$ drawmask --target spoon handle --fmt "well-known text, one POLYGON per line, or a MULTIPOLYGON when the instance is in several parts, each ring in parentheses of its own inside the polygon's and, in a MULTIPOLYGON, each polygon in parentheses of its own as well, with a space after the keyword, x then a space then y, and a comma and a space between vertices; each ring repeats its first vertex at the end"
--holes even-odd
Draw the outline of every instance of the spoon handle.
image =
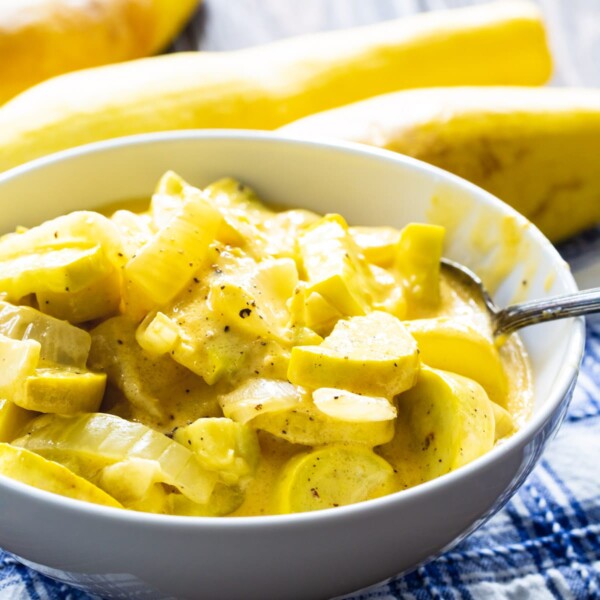
POLYGON ((509 306, 496 312, 494 322, 495 330, 493 335, 507 334, 526 326, 546 321, 578 316, 600 312, 600 288, 594 288, 587 290, 542 300, 537 300, 509 306))

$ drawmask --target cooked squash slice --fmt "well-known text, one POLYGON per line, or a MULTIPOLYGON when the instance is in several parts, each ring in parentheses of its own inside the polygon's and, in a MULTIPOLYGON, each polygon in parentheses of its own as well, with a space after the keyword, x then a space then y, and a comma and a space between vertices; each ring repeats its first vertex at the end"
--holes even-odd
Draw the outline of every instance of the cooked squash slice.
POLYGON ((123 508, 119 502, 102 490, 85 479, 78 476, 62 465, 44 458, 36 453, 4 443, 0 443, 0 473, 6 476, 43 490, 64 496, 97 504, 118 508, 123 508))
POLYGON ((454 372, 474 380, 482 385, 492 400, 501 404, 505 404, 508 384, 505 372, 496 346, 491 339, 482 334, 470 323, 455 317, 440 317, 431 319, 420 319, 403 322, 417 343, 421 354, 421 360, 430 367, 454 372))
POLYGON ((439 285, 440 277, 440 262, 442 255, 445 228, 436 225, 419 223, 410 223, 401 230, 397 246, 395 263, 404 278, 409 300, 416 304, 420 303, 435 306, 439 303, 440 295, 439 285))
POLYGON ((113 415, 98 413, 71 417, 54 415, 46 415, 35 420, 27 434, 12 443, 47 457, 59 459, 62 455, 71 456, 81 464, 88 462, 84 469, 102 468, 118 462, 134 458, 156 461, 160 467, 160 482, 173 486, 193 502, 206 503, 209 499, 216 482, 216 475, 203 468, 194 453, 165 436, 139 423, 131 422, 113 415))
POLYGON ((279 513, 290 513, 311 511, 352 504, 388 494, 393 491, 393 468, 389 463, 366 447, 334 445, 298 455, 292 458, 285 466, 278 482, 275 497, 275 510, 279 513))
POLYGON ((397 397, 398 414, 394 439, 390 444, 381 448, 382 455, 392 463, 404 485, 409 486, 424 482, 447 473, 468 463, 487 452, 493 447, 495 438, 495 425, 493 404, 482 387, 474 381, 453 373, 422 367, 416 386, 397 397))
POLYGON ((292 383, 312 389, 323 387, 340 388, 354 393, 391 398, 415 384, 419 369, 419 356, 416 342, 397 318, 387 313, 376 311, 364 317, 355 317, 338 322, 329 336, 319 345, 293 347, 287 377, 292 383))

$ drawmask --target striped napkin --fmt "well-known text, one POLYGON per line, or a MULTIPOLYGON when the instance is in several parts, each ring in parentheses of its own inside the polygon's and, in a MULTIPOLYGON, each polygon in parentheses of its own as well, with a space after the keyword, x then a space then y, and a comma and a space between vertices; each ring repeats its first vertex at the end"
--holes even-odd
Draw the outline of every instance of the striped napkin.
MULTIPOLYGON (((565 422, 556 437, 549 445, 540 462, 519 491, 498 514, 451 551, 408 575, 366 592, 349 596, 347 600, 575 600, 600 599, 600 421, 600 316, 588 318, 586 349, 578 384, 565 422)), ((64 584, 57 583, 21 565, 13 558, 0 550, 0 600, 99 600, 64 584)), ((600 227, 572 240, 559 249, 574 269, 580 288, 600 286, 600 227)))

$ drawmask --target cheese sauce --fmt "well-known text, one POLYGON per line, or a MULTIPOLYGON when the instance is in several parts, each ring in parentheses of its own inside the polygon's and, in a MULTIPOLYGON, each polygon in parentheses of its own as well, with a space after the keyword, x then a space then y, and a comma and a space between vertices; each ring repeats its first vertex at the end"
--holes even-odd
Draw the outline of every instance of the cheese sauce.
MULTIPOLYGON (((273 493, 282 469, 292 456, 305 451, 305 447, 288 443, 265 432, 260 432, 259 439, 261 450, 261 460, 256 475, 249 485, 244 503, 231 516, 250 516, 271 514, 273 510, 273 493)), ((508 385, 503 404, 515 421, 515 432, 528 418, 532 409, 533 390, 530 366, 525 349, 519 337, 513 333, 499 349, 502 364, 507 374, 508 385)), ((464 320, 488 336, 492 335, 490 320, 482 304, 473 297, 468 288, 446 275, 441 274, 440 303, 435 309, 421 307, 412 314, 412 318, 431 318, 443 316, 464 320)), ((411 480, 397 475, 395 479, 395 490, 400 491, 411 487, 411 480)), ((387 450, 381 453, 393 465, 397 458, 387 450)))
MULTIPOLYGON (((409 224, 403 229, 350 227, 340 215, 319 215, 302 209, 275 212, 263 205, 247 187, 227 178, 210 186, 201 193, 170 172, 161 181, 149 208, 139 201, 105 207, 102 214, 76 213, 21 234, 0 238, 0 256, 18 275, 3 282, 11 316, 19 305, 31 304, 27 318, 43 323, 43 345, 54 335, 51 378, 40 376, 47 365, 30 363, 39 388, 33 398, 15 384, 4 395, 30 410, 44 412, 66 379, 79 383, 86 368, 107 378, 106 392, 96 400, 83 382, 80 396, 89 395, 85 409, 66 415, 29 416, 34 426, 10 442, 57 458, 131 509, 174 514, 245 516, 320 509, 359 501, 402 490, 441 475, 473 460, 516 431, 528 419, 532 403, 532 380, 526 352, 517 334, 497 344, 484 306, 471 290, 439 270, 444 230, 435 225, 409 224), (20 276, 18 254, 30 241, 49 267, 32 276, 20 276), (189 462, 205 478, 192 495, 176 475, 189 462), (74 341, 65 353, 64 327, 91 340, 91 349, 74 341), (74 349, 85 357, 78 373, 62 361, 74 349), (96 466, 86 471, 75 458, 82 443, 96 466), (70 282, 74 276, 78 291, 42 287, 50 281, 70 282), (119 439, 120 454, 104 446, 98 427, 106 427, 106 439, 119 439), (80 329, 52 320, 44 311, 74 322, 80 329), (182 463, 163 461, 163 445, 182 463), (67 257, 57 269, 53 251, 67 257), (140 450, 139 434, 153 442, 140 450), (146 493, 127 479, 145 481, 146 493), (52 448, 60 442, 66 450, 52 454, 52 448), (70 423, 63 435, 60 419, 70 423)), ((31 354, 31 341, 8 339, 14 317, 3 319, 0 309, 0 351, 12 352, 13 346, 31 354)))

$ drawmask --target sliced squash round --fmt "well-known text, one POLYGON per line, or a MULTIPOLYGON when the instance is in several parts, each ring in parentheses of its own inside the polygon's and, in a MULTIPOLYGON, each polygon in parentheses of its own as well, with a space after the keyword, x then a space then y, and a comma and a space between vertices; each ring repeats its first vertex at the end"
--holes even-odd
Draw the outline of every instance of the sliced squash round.
POLYGON ((85 479, 75 474, 61 464, 48 460, 37 454, 22 448, 18 448, 6 443, 0 443, 0 474, 49 492, 76 499, 112 507, 123 508, 119 502, 102 490, 85 479))
POLYGON ((416 386, 397 397, 398 414, 394 438, 389 445, 382 446, 381 452, 396 468, 400 480, 408 487, 436 478, 468 463, 489 451, 493 447, 495 438, 495 421, 493 404, 480 384, 472 380, 454 373, 423 367, 416 386))
POLYGON ((275 495, 276 513, 290 513, 311 511, 351 504, 378 497, 391 493, 393 489, 394 470, 390 464, 371 450, 363 446, 332 445, 293 457, 285 466, 278 482, 275 495))
POLYGON ((35 370, 34 374, 27 376, 24 382, 24 393, 14 402, 24 409, 46 413, 55 413, 68 415, 96 411, 100 408, 106 384, 106 375, 102 373, 96 373, 63 368, 44 368, 35 370))

